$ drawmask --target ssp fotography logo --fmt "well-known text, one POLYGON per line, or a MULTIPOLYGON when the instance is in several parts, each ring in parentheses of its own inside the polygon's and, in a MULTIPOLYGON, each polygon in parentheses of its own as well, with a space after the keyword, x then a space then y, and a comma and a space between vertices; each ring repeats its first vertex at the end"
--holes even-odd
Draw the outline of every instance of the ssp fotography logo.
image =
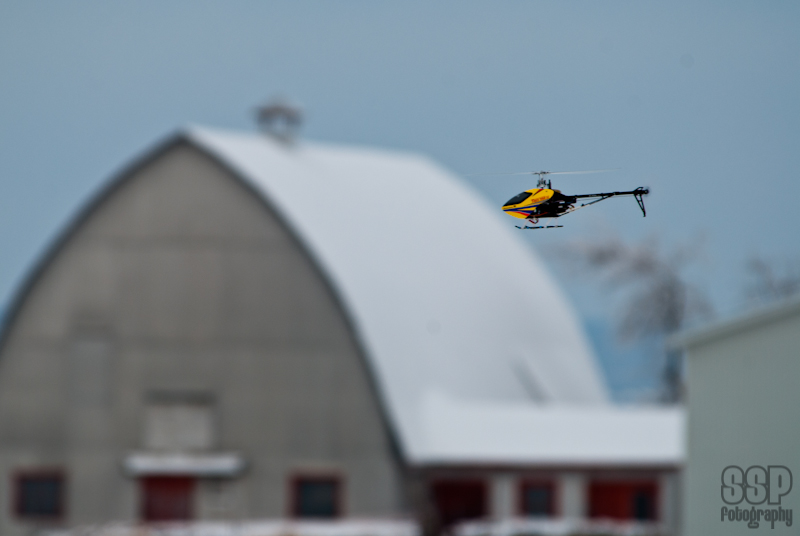
POLYGON ((766 467, 753 465, 745 470, 738 466, 733 465, 723 468, 721 492, 723 502, 730 506, 723 506, 721 510, 721 522, 744 522, 750 528, 758 528, 762 522, 769 523, 771 528, 775 529, 775 523, 783 523, 788 527, 792 527, 793 510, 781 507, 781 500, 792 490, 793 480, 791 471, 786 466, 771 465, 766 467))

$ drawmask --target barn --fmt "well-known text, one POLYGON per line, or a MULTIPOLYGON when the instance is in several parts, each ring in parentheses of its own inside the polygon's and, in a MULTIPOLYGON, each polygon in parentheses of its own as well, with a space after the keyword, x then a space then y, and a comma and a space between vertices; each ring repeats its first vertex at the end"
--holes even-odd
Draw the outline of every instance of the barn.
POLYGON ((526 516, 619 518, 671 522, 678 469, 682 461, 681 416, 677 410, 617 408, 611 405, 600 371, 571 308, 534 253, 519 242, 496 213, 448 171, 425 157, 399 152, 298 141, 279 136, 189 126, 161 140, 110 180, 76 215, 35 266, 11 303, 0 341, 0 534, 27 534, 32 528, 70 526, 111 521, 150 522, 199 519, 333 518, 417 519, 430 531, 463 519, 526 516))

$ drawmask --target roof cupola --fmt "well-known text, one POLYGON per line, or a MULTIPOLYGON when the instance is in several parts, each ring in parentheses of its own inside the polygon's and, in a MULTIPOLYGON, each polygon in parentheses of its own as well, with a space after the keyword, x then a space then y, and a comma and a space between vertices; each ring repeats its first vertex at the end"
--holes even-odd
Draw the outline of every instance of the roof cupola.
POLYGON ((276 97, 256 109, 256 119, 259 127, 262 132, 284 143, 290 143, 294 141, 301 125, 303 117, 302 110, 298 105, 285 98, 280 97, 276 97))

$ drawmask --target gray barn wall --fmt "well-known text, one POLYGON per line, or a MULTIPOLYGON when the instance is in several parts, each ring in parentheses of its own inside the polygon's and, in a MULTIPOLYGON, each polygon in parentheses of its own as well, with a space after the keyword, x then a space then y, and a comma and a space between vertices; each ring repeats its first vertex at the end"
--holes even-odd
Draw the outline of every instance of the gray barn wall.
POLYGON ((345 477, 345 515, 362 516, 394 515, 404 510, 401 469, 363 357, 335 297, 313 263, 262 200, 210 158, 184 143, 176 143, 113 190, 75 230, 37 279, 16 312, 0 356, 0 534, 23 534, 31 524, 18 524, 11 514, 12 474, 26 468, 63 468, 68 484, 66 523, 70 525, 112 520, 132 520, 138 517, 137 484, 120 467, 126 453, 142 449, 146 396, 154 391, 202 393, 214 399, 217 433, 213 451, 241 452, 249 466, 239 479, 202 482, 197 503, 199 518, 280 517, 288 512, 287 482, 292 473, 308 471, 336 472, 345 477), (107 356, 94 361, 79 357, 88 346, 107 356))

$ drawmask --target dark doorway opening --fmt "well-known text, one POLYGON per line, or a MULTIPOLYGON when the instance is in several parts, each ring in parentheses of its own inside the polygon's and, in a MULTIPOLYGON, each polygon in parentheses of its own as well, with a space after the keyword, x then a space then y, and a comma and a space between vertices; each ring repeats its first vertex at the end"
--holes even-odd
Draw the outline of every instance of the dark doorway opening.
POLYGON ((195 479, 190 477, 159 477, 143 477, 140 482, 141 504, 141 517, 144 522, 187 521, 193 519, 193 507, 195 479))
POLYGON ((481 480, 440 480, 433 483, 431 489, 434 502, 440 522, 444 528, 460 521, 483 518, 487 516, 487 487, 485 482, 481 480))
POLYGON ((555 486, 553 482, 549 481, 531 481, 527 480, 521 482, 519 492, 519 511, 523 516, 540 517, 550 517, 555 516, 556 511, 555 504, 555 486))

